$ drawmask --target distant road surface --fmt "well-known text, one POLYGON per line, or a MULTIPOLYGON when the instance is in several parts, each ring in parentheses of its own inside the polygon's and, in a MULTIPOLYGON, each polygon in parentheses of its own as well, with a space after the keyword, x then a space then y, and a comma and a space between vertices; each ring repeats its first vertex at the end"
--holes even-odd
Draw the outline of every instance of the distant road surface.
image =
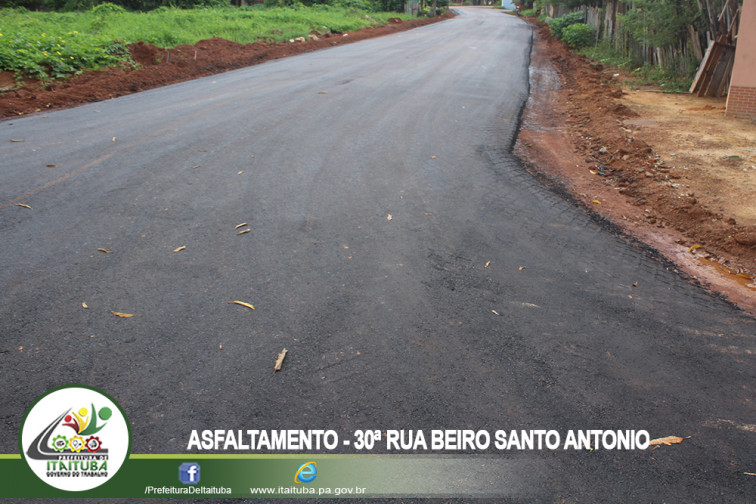
POLYGON ((527 91, 531 28, 515 17, 489 9, 461 8, 459 17, 407 32, 333 48, 82 107, 0 122, 0 302, 1 453, 18 453, 18 427, 32 400, 54 386, 77 382, 104 389, 122 405, 132 423, 133 453, 185 453, 192 429, 332 429, 345 436, 357 429, 557 429, 647 430, 651 437, 692 436, 680 444, 647 451, 568 451, 486 452, 533 468, 526 478, 511 477, 500 497, 544 502, 754 502, 756 453, 756 325, 752 319, 686 281, 652 253, 624 239, 533 179, 510 151, 527 91), (283 348, 289 349, 281 371, 273 373, 273 362, 283 348), (110 312, 136 314, 124 319, 110 312))

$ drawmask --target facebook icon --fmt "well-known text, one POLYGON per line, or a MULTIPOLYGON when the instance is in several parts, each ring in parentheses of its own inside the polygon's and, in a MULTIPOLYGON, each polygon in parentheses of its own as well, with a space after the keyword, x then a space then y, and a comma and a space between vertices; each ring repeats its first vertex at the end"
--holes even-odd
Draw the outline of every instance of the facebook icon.
POLYGON ((186 484, 197 484, 200 480, 200 468, 199 464, 195 463, 184 463, 179 466, 179 479, 181 483, 186 484))

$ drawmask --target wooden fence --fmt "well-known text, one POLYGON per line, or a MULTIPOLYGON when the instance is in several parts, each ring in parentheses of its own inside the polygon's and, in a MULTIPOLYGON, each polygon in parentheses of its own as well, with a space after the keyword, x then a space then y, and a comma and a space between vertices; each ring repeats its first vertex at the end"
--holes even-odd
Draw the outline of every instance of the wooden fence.
MULTIPOLYGON (((677 39, 674 43, 663 47, 655 47, 634 39, 622 25, 622 15, 635 7, 632 2, 617 0, 602 0, 599 5, 586 5, 572 11, 584 11, 586 22, 596 30, 597 40, 609 44, 616 50, 640 63, 648 63, 686 75, 699 66, 705 55, 708 48, 716 43, 734 47, 737 35, 740 5, 734 0, 696 0, 703 21, 697 26, 688 25, 687 29, 678 34, 677 39)), ((546 15, 555 19, 571 11, 563 4, 550 4, 545 7, 546 15)), ((731 54, 731 51, 715 51, 716 54, 731 54)), ((721 89, 727 87, 717 83, 714 87, 721 89)))

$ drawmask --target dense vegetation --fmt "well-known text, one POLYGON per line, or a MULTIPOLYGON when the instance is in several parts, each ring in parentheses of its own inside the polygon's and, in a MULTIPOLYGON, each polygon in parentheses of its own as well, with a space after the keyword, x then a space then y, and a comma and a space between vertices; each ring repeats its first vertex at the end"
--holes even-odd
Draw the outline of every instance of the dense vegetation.
MULTIPOLYGON (((31 10, 62 11, 82 11, 89 10, 103 3, 111 3, 132 11, 148 11, 163 7, 173 7, 185 9, 196 8, 213 8, 235 6, 242 6, 242 2, 238 0, 0 0, 0 8, 10 8, 21 7, 31 10)), ((263 3, 270 7, 291 7, 297 5, 302 5, 307 7, 315 5, 326 5, 357 8, 361 10, 378 11, 404 11, 404 0, 275 0, 251 1, 247 0, 249 4, 263 3)))
MULTIPOLYGON (((732 27, 735 23, 734 8, 727 6, 729 0, 523 0, 524 14, 537 15, 548 22, 554 35, 576 48, 581 48, 591 58, 632 69, 641 80, 661 81, 669 88, 684 89, 688 87, 706 48, 707 41, 723 38, 732 43, 732 27)), ((737 0, 728 5, 742 4, 742 0, 737 0)))
POLYGON ((131 64, 127 44, 142 41, 163 47, 195 43, 200 40, 215 36, 242 43, 247 43, 262 40, 283 41, 300 36, 306 36, 314 30, 321 32, 329 30, 347 32, 370 26, 385 24, 390 17, 409 17, 392 12, 375 11, 367 3, 347 0, 335 5, 318 4, 307 7, 300 3, 287 7, 266 7, 262 5, 236 8, 226 5, 222 7, 183 9, 165 6, 145 12, 128 10, 112 3, 100 4, 87 10, 55 12, 30 11, 25 8, 0 9, 0 70, 15 71, 19 77, 27 76, 45 80, 64 77, 86 70, 119 64, 131 64))

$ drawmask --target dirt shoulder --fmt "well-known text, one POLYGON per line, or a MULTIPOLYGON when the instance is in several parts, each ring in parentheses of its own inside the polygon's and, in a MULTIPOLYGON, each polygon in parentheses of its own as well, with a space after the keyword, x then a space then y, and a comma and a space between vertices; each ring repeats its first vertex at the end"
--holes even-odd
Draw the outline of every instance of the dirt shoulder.
MULTIPOLYGON (((183 45, 168 50, 144 43, 132 44, 129 48, 137 68, 112 68, 89 72, 44 86, 36 82, 0 94, 0 118, 5 118, 99 101, 265 62, 293 55, 407 30, 453 17, 454 13, 450 11, 443 16, 405 21, 395 18, 389 24, 373 28, 368 28, 349 33, 333 33, 319 34, 307 40, 284 43, 259 42, 250 44, 241 44, 218 38, 203 40, 193 45, 183 45)), ((14 76, 8 72, 0 72, 0 90, 4 85, 13 88, 14 76)))
POLYGON ((703 99, 685 95, 664 94, 655 89, 631 90, 622 85, 622 76, 571 53, 563 43, 552 39, 545 24, 532 21, 535 31, 531 71, 531 96, 524 114, 515 152, 539 178, 571 196, 590 211, 609 220, 622 232, 654 248, 690 277, 751 313, 756 313, 756 197, 756 127, 751 119, 724 116, 724 99, 703 99))

